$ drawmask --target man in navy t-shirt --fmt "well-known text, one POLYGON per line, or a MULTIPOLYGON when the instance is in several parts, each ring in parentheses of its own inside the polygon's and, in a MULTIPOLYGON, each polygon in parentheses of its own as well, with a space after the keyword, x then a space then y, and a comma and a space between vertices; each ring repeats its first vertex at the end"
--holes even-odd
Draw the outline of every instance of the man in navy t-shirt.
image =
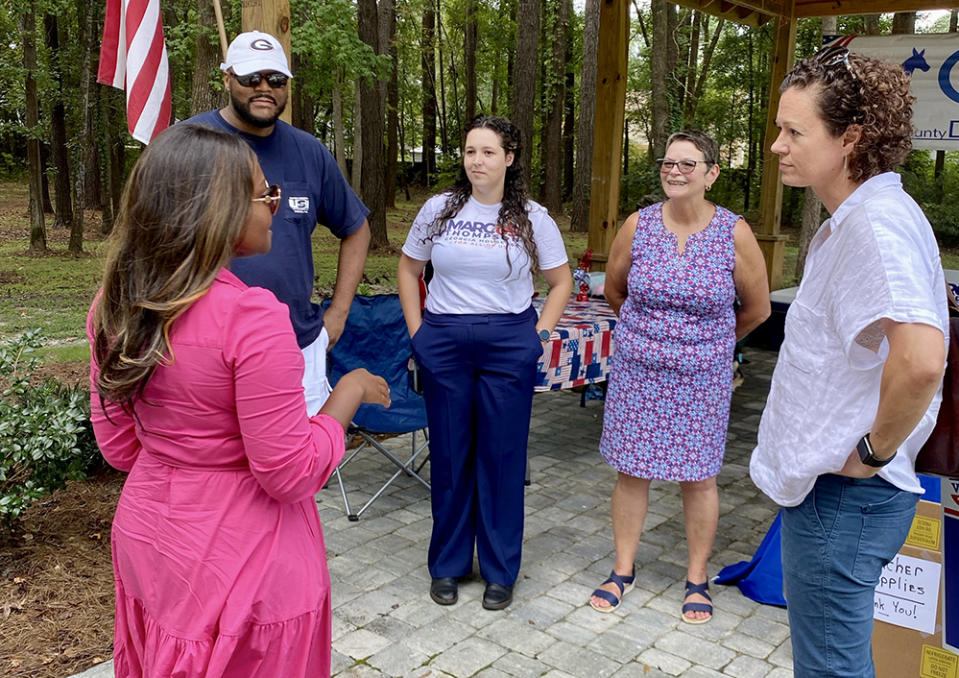
POLYGON ((272 222, 272 247, 268 254, 233 260, 230 270, 248 285, 267 288, 289 307, 291 320, 305 359, 304 385, 309 415, 316 414, 330 392, 326 377, 326 352, 341 335, 351 303, 363 272, 370 236, 366 208, 343 177, 328 149, 316 138, 278 119, 288 100, 288 79, 292 77, 282 45, 270 34, 254 31, 241 34, 229 46, 225 63, 220 64, 230 101, 227 107, 197 115, 186 122, 204 124, 240 135, 251 145, 270 184, 281 185, 282 203, 272 222), (341 239, 335 288, 331 303, 325 314, 312 302, 314 275, 311 234, 319 222, 341 239))

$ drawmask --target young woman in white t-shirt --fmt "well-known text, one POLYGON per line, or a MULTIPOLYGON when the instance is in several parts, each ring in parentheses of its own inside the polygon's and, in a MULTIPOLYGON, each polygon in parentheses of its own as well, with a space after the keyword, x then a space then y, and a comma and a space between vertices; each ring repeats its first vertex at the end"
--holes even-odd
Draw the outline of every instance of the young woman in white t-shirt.
POLYGON ((421 375, 430 431, 433 528, 428 557, 432 600, 444 606, 457 602, 459 580, 471 574, 474 545, 486 587, 482 601, 485 609, 502 609, 510 605, 521 558, 525 467, 532 398, 538 359, 569 298, 573 283, 561 234, 545 209, 527 197, 520 161, 522 151, 520 130, 506 118, 482 115, 468 124, 461 175, 451 189, 428 200, 417 216, 404 246, 398 270, 399 294, 421 375), (532 309, 533 273, 538 268, 551 287, 540 316, 532 309), (421 311, 418 280, 429 260, 434 268, 425 310, 421 311))

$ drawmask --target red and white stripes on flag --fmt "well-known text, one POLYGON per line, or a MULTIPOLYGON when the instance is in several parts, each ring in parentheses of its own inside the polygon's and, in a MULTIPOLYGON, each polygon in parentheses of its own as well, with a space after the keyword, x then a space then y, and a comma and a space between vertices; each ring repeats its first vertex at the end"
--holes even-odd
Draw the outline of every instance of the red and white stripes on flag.
POLYGON ((168 63, 160 11, 160 0, 107 0, 104 30, 97 78, 99 83, 126 90, 128 126, 130 134, 139 141, 146 143, 169 125, 171 110, 171 94, 168 63))

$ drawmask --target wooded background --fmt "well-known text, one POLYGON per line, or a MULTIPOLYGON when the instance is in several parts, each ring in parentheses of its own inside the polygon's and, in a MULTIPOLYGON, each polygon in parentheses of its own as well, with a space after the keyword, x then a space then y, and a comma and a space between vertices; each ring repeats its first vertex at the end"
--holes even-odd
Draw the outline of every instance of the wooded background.
MULTIPOLYGON (((572 231, 587 231, 600 0, 499 0, 291 0, 293 86, 289 104, 294 125, 315 134, 333 151, 341 169, 370 208, 374 247, 387 246, 386 208, 411 187, 433 187, 449 183, 458 170, 463 125, 479 112, 508 115, 524 131, 531 194, 554 213, 569 208, 572 231)), ((0 34, 7 51, 0 65, 0 175, 31 181, 31 249, 45 250, 47 220, 70 230, 69 251, 77 255, 83 248, 83 209, 103 210, 103 232, 111 230, 125 174, 142 147, 126 133, 124 92, 95 83, 105 2, 101 0, 9 0, 0 7, 0 34)), ((632 0, 621 207, 627 212, 660 190, 654 159, 662 156, 667 134, 690 125, 707 131, 720 143, 723 172, 710 198, 749 217, 755 214, 759 193, 768 91, 771 25, 753 29, 660 0, 632 0)), ((164 0, 161 5, 171 72, 173 122, 225 104, 219 66, 221 58, 212 2, 208 0, 164 0)), ((959 246, 959 207, 944 204, 944 196, 959 189, 959 161, 954 154, 915 152, 902 170, 907 189, 923 205, 944 246, 959 246)), ((815 52, 824 32, 869 34, 956 31, 956 9, 947 14, 912 13, 837 17, 799 21, 797 59, 815 52)), ((801 190, 787 189, 783 210, 784 224, 820 224, 821 207, 801 190)), ((241 0, 222 0, 228 38, 240 32, 241 0)))

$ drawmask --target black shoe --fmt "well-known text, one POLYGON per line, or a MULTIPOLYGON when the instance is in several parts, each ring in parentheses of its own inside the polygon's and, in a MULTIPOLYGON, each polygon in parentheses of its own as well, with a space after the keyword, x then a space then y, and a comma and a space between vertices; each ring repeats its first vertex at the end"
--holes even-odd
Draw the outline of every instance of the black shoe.
POLYGON ((442 578, 433 578, 431 582, 430 591, 430 596, 434 602, 440 605, 451 605, 456 603, 458 599, 458 583, 456 578, 450 577, 444 577, 442 578))
POLYGON ((506 608, 511 604, 512 600, 513 586, 506 587, 495 583, 488 582, 484 592, 482 606, 488 610, 500 610, 506 608))

